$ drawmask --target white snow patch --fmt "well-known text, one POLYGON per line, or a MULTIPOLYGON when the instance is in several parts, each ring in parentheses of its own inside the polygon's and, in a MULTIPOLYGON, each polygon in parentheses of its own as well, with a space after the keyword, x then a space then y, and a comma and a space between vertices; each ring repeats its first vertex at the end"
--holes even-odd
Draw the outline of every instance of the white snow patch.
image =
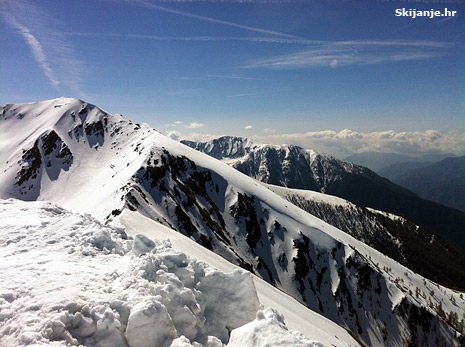
POLYGON ((254 319, 261 308, 251 274, 238 268, 229 274, 217 270, 172 248, 169 241, 155 242, 142 235, 129 236, 121 229, 107 227, 87 215, 74 214, 47 202, 24 202, 11 199, 0 201, 0 313, 0 346, 51 345, 128 346, 221 346, 228 341, 230 332, 254 319))
POLYGON ((228 347, 241 347, 246 346, 265 347, 269 346, 310 347, 324 347, 322 343, 311 341, 300 333, 294 330, 288 330, 284 322, 284 318, 276 309, 268 308, 257 312, 255 320, 233 331, 229 342, 228 347))

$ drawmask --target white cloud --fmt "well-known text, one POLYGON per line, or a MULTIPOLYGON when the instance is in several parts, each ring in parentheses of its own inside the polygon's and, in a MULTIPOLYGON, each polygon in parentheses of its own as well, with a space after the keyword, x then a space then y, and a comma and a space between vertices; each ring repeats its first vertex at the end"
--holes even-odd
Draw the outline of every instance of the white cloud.
POLYGON ((204 124, 202 123, 197 122, 194 122, 190 123, 187 127, 187 128, 194 129, 200 128, 204 127, 204 124))
POLYGON ((367 65, 416 60, 423 60, 435 58, 442 56, 446 53, 446 49, 453 46, 453 43, 432 41, 401 41, 392 40, 388 41, 344 41, 338 42, 322 41, 312 42, 309 48, 299 52, 251 61, 242 67, 251 68, 290 69, 321 67, 329 67, 333 68, 350 65, 367 65))
POLYGON ((204 124, 199 122, 193 122, 189 124, 187 124, 183 121, 176 121, 174 122, 169 124, 165 124, 166 127, 176 128, 180 129, 178 128, 196 129, 204 127, 204 124))
POLYGON ((227 135, 225 134, 217 134, 197 133, 190 133, 188 134, 183 135, 179 136, 180 140, 188 140, 200 142, 206 142, 217 138, 223 136, 227 135))
POLYGON ((330 67, 335 68, 338 64, 339 60, 338 62, 338 59, 333 59, 330 64, 330 67))
POLYGON ((243 128, 246 130, 252 130, 253 128, 253 126, 252 125, 248 125, 243 128))
MULTIPOLYGON (((292 144, 330 154, 340 158, 344 158, 353 153, 373 152, 388 153, 398 153, 412 156, 433 153, 451 153, 459 155, 465 155, 465 132, 454 131, 442 132, 436 130, 401 132, 397 132, 393 130, 370 132, 360 132, 348 129, 338 131, 330 130, 300 133, 279 134, 267 128, 264 135, 252 135, 251 138, 258 143, 275 145, 292 144)), ((179 139, 185 139, 202 142, 208 141, 224 135, 235 135, 233 134, 217 134, 168 132, 171 136, 175 135, 179 139)), ((245 130, 251 130, 252 126, 246 126, 245 130)))
MULTIPOLYGON (((266 37, 251 37, 247 36, 243 37, 233 36, 162 36, 158 35, 136 34, 106 33, 86 32, 66 32, 66 35, 100 37, 112 37, 140 39, 159 41, 199 41, 203 42, 208 41, 235 41, 258 42, 278 44, 307 45, 320 44, 326 41, 310 40, 299 38, 288 38, 266 37)), ((207 77, 228 78, 240 78, 236 76, 229 76, 211 75, 207 77)), ((191 77, 179 77, 179 79, 194 79, 191 77)), ((253 79, 260 80, 260 78, 241 78, 243 79, 253 79)))
POLYGON ((389 131, 369 132, 366 133, 345 129, 338 132, 331 130, 301 133, 281 134, 268 134, 256 138, 261 142, 274 144, 291 143, 324 152, 329 153, 341 158, 349 155, 353 153, 372 152, 389 152, 410 155, 417 155, 429 153, 449 153, 464 154, 465 133, 457 131, 442 132, 435 130, 404 132, 389 131))
POLYGON ((179 140, 181 136, 180 132, 173 130, 171 131, 166 132, 166 136, 170 137, 170 138, 175 140, 178 141, 179 141, 179 140))
POLYGON ((2 13, 7 22, 21 34, 30 48, 35 60, 37 61, 44 73, 52 84, 56 86, 60 83, 56 78, 53 70, 52 69, 44 52, 42 45, 27 27, 18 22, 13 14, 6 10, 2 10, 2 13))

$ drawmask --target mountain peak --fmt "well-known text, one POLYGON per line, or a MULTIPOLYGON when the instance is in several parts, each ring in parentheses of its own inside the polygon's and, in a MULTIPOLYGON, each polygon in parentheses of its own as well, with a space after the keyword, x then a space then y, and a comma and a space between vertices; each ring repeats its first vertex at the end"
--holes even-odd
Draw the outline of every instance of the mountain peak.
POLYGON ((267 183, 293 188, 308 189, 325 192, 329 174, 334 176, 343 171, 358 172, 366 170, 351 163, 338 160, 331 156, 323 154, 294 145, 278 145, 258 144, 247 138, 225 136, 205 142, 180 141, 197 150, 205 153, 215 158, 226 162, 245 174, 267 183))

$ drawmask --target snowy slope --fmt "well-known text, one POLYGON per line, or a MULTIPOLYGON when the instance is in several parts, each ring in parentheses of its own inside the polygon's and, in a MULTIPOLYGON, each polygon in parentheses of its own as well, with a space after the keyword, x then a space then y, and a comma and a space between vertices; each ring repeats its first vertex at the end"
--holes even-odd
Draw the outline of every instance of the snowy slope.
POLYGON ((465 254, 452 243, 427 229, 411 222, 402 217, 388 213, 356 205, 346 200, 333 196, 308 190, 301 190, 263 184, 269 189, 299 207, 376 249, 407 267, 423 276, 448 287, 465 290, 465 254))
MULTIPOLYGON (((221 272, 204 263, 175 250, 168 241, 155 242, 141 235, 129 236, 123 230, 106 227, 89 216, 73 214, 48 202, 25 202, 11 199, 0 201, 0 233, 1 239, 0 260, 0 346, 50 345, 127 346, 217 346, 252 346, 251 341, 260 341, 263 345, 281 340, 283 346, 323 346, 323 344, 311 341, 296 331, 288 330, 281 314, 273 308, 261 309, 250 273, 240 269, 233 269, 228 273, 221 272)), ((350 336, 341 328, 326 323, 327 335, 339 335, 339 342, 349 346, 350 336)), ((324 319, 316 317, 315 324, 324 319)))
MULTIPOLYGON (((0 113, 1 162, 0 198, 16 197, 26 200, 49 200, 75 211, 89 213, 103 221, 132 225, 144 216, 181 233, 232 262, 252 271, 310 308, 348 329, 368 345, 425 345, 458 344, 461 329, 459 319, 464 315, 464 302, 457 293, 428 281, 343 232, 296 207, 245 175, 213 158, 169 139, 145 125, 137 125, 117 115, 112 115, 79 100, 63 98, 31 104, 5 106, 0 113)), ((148 233, 152 229, 148 228, 137 232, 148 233)))
POLYGON ((109 123, 109 115, 95 106, 87 104, 78 99, 61 98, 53 100, 21 105, 6 105, 0 112, 0 145, 2 149, 0 156, 3 170, 0 179, 0 197, 14 197, 25 200, 50 200, 76 211, 89 212, 100 218, 116 203, 109 199, 120 187, 122 182, 126 182, 141 165, 145 159, 134 147, 137 142, 144 137, 148 129, 137 132, 138 126, 117 115, 112 115, 109 123), (111 141, 118 136, 119 141, 111 141))
POLYGON ((224 136, 207 142, 181 141, 185 144, 224 162, 245 174, 265 183, 297 189, 311 190, 340 197, 362 206, 373 208, 402 216, 416 224, 424 226, 438 234, 446 237, 465 250, 465 213, 420 198, 410 191, 383 178, 367 168, 334 158, 334 157, 292 145, 275 146, 255 143, 249 139, 237 137, 224 136))
MULTIPOLYGON (((285 321, 289 328, 305 333, 307 337, 317 341, 322 341, 328 345, 353 345, 354 341, 344 329, 299 303, 294 299, 268 283, 257 276, 253 276, 256 289, 259 300, 265 307, 275 308, 284 315, 285 321)), ((210 265, 224 272, 231 272, 238 268, 238 267, 211 251, 207 250, 202 246, 192 240, 169 228, 162 226, 150 219, 139 214, 127 210, 122 212, 119 221, 125 227, 129 234, 136 234, 139 232, 152 239, 161 240, 168 238, 175 249, 181 250, 185 253, 210 265)))

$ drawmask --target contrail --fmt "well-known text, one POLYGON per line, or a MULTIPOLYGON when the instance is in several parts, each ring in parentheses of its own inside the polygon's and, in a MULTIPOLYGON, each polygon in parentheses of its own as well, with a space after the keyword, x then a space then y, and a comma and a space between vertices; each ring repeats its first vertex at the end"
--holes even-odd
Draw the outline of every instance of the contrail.
POLYGON ((221 20, 209 17, 199 15, 188 12, 183 11, 165 7, 150 3, 140 0, 130 0, 132 1, 123 0, 121 1, 125 3, 133 4, 164 12, 175 14, 187 17, 224 25, 238 28, 246 30, 251 31, 278 36, 297 39, 301 39, 300 37, 279 32, 248 26, 226 21, 221 20))
POLYGON ((61 83, 56 79, 54 72, 51 68, 48 62, 45 54, 41 44, 28 28, 22 25, 15 20, 12 16, 2 12, 7 21, 8 22, 21 33, 32 52, 35 59, 39 64, 45 74, 52 84, 56 86, 61 83))

